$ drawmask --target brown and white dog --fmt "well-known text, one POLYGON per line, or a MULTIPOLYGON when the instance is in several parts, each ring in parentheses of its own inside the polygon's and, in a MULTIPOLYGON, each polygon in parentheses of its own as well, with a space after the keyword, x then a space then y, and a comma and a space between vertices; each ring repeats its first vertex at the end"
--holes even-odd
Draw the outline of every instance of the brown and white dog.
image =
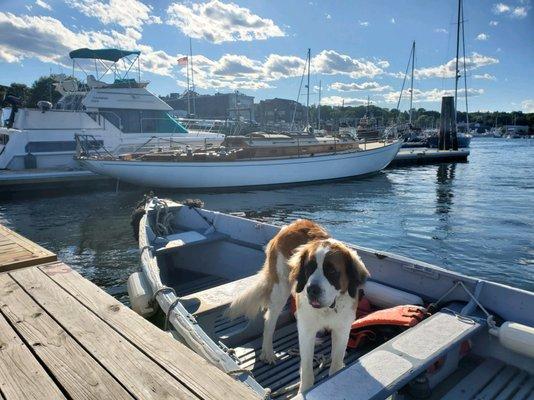
POLYGON ((278 318, 292 292, 295 296, 300 355, 301 359, 300 372, 301 382, 299 391, 304 392, 314 384, 313 361, 316 332, 326 329, 331 330, 332 348, 330 375, 344 367, 343 362, 351 325, 354 320, 358 301, 358 289, 370 275, 357 253, 339 241, 332 239, 322 227, 310 220, 298 220, 283 228, 268 244, 266 250, 266 261, 254 284, 235 298, 227 314, 233 318, 243 314, 252 319, 261 311, 266 309, 261 357, 265 362, 274 363, 276 358, 273 348, 273 336, 278 318))

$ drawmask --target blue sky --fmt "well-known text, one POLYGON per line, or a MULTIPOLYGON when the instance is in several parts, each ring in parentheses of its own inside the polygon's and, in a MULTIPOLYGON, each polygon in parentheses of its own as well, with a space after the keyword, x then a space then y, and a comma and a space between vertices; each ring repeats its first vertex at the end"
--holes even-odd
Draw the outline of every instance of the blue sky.
MULTIPOLYGON (((291 1, 268 0, 231 1, 213 0, 200 2, 157 0, 38 0, 34 1, 2 0, 0 15, 0 83, 23 82, 28 84, 38 77, 50 73, 70 73, 68 51, 80 47, 117 47, 142 50, 143 79, 150 80, 150 90, 161 95, 185 90, 185 68, 175 61, 188 52, 190 36, 193 44, 196 88, 201 93, 225 92, 236 90, 255 96, 257 100, 275 97, 296 98, 307 48, 312 48, 312 88, 322 81, 323 104, 344 105, 362 104, 369 95, 374 104, 390 108, 395 107, 412 40, 417 42, 416 58, 415 107, 439 109, 441 95, 453 89, 456 18, 456 0, 344 1, 291 1)), ((464 0, 465 27, 470 110, 493 110, 534 112, 534 16, 530 0, 477 1, 464 0)), ((315 89, 310 102, 315 103, 318 97, 315 89)), ((406 109, 409 105, 405 99, 400 107, 406 109)))

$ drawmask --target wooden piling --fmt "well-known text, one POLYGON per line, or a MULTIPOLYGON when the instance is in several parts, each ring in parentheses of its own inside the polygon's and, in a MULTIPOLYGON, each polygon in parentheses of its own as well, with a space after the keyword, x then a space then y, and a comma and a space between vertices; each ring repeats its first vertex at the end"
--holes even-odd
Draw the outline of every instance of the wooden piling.
MULTIPOLYGON (((439 136, 439 143, 438 145, 440 150, 450 150, 453 144, 452 141, 452 133, 454 129, 454 136, 456 137, 456 125, 454 119, 454 98, 451 96, 443 96, 442 99, 439 136)), ((456 138, 456 151, 458 149, 457 142, 456 138)))

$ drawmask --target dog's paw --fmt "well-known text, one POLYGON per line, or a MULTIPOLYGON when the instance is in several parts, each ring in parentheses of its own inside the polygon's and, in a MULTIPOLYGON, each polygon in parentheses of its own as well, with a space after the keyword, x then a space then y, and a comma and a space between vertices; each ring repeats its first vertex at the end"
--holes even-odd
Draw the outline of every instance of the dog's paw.
POLYGON ((260 360, 261 360, 266 363, 271 364, 275 364, 277 360, 277 358, 273 350, 270 351, 262 350, 261 354, 260 355, 260 360))

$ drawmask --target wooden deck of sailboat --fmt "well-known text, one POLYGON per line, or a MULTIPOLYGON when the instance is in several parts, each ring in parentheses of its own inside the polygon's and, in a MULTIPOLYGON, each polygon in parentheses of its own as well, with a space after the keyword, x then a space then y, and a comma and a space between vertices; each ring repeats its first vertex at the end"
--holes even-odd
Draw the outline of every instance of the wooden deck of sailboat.
POLYGON ((244 385, 230 377, 173 338, 150 323, 82 277, 65 264, 54 262, 0 274, 0 397, 7 400, 16 399, 70 398, 83 399, 145 399, 190 398, 200 399, 256 398, 255 394, 244 385))

